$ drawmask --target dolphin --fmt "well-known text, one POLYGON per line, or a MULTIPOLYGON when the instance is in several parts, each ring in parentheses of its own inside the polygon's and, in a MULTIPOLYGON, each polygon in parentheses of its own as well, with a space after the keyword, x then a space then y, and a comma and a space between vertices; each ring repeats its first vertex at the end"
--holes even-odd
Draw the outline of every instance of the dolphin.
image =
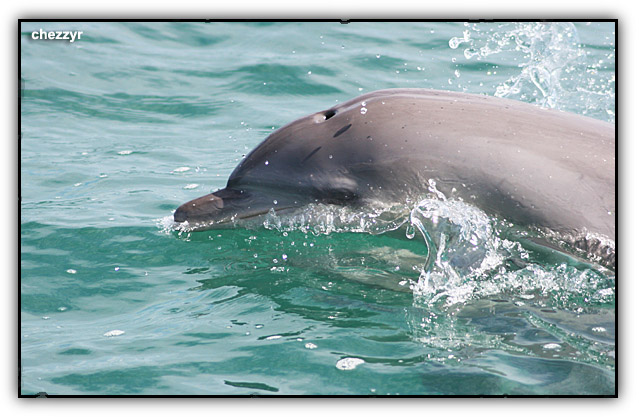
POLYGON ((616 238, 616 195, 615 129, 613 124, 583 116, 496 97, 425 89, 388 89, 369 93, 294 121, 275 131, 247 155, 231 174, 225 188, 183 204, 174 213, 175 222, 187 222, 191 230, 212 229, 269 212, 298 208, 313 202, 342 205, 365 205, 374 201, 402 203, 409 199, 413 202, 431 192, 433 183, 446 198, 459 198, 487 212, 524 226, 534 226, 558 236, 575 236, 575 246, 585 236, 612 241, 616 238))

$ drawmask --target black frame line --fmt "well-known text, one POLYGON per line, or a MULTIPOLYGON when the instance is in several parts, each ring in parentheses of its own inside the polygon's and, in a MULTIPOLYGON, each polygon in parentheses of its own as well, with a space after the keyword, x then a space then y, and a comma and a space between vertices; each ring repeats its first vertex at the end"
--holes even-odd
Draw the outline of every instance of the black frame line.
MULTIPOLYGON (((18 146, 18 249, 21 244, 21 149, 22 131, 21 106, 23 85, 21 74, 22 23, 33 22, 142 22, 195 22, 212 23, 235 22, 289 22, 293 23, 316 22, 331 22, 343 24, 371 22, 375 23, 392 22, 458 22, 481 23, 532 22, 600 22, 615 23, 615 113, 615 203, 617 212, 615 218, 615 242, 616 252, 619 233, 619 163, 618 159, 619 151, 618 76, 619 55, 618 50, 618 18, 581 18, 569 19, 563 18, 515 19, 470 19, 466 18, 434 19, 297 19, 280 19, 224 18, 218 19, 214 18, 142 19, 77 18, 65 19, 60 18, 46 19, 28 18, 18 20, 18 48, 17 52, 18 94, 18 122, 17 126, 18 146)), ((617 329, 615 336, 615 395, 435 395, 334 395, 247 394, 243 395, 142 395, 136 394, 108 395, 90 394, 84 395, 58 394, 50 395, 45 392, 34 394, 22 394, 21 389, 22 368, 21 363, 21 268, 18 277, 18 391, 18 398, 217 398, 382 398, 618 398, 619 388, 619 377, 618 356, 619 334, 617 329)), ((619 330, 618 303, 618 270, 615 274, 615 327, 619 330)), ((21 250, 18 250, 18 265, 21 265, 21 250)))

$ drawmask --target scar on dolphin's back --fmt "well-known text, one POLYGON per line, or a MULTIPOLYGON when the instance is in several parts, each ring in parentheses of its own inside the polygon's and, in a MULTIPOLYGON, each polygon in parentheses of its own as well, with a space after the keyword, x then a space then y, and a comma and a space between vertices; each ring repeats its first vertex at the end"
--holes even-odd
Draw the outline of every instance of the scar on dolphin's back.
POLYGON ((352 125, 353 124, 348 124, 337 131, 333 136, 333 138, 335 138, 347 131, 352 125))
POLYGON ((309 159, 316 153, 321 149, 321 146, 319 146, 309 153, 300 163, 301 166, 303 164, 309 159))

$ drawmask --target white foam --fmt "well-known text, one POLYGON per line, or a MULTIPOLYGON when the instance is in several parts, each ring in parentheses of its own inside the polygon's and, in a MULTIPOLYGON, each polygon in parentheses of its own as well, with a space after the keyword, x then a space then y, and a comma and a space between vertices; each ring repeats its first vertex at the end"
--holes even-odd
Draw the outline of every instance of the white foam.
POLYGON ((544 349, 553 350, 557 350, 561 349, 561 345, 556 343, 548 343, 543 346, 544 349))
POLYGON ((344 370, 352 370, 356 368, 358 366, 366 362, 360 358, 356 358, 348 357, 340 360, 336 363, 336 365, 337 369, 344 370))

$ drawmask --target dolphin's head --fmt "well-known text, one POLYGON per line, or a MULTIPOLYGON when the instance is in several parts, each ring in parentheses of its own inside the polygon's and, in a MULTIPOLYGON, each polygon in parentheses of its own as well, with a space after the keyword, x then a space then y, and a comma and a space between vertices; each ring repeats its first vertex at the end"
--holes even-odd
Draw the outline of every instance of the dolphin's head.
POLYGON ((178 223, 188 222, 188 230, 195 231, 224 228, 240 220, 255 218, 273 211, 278 212, 290 211, 311 203, 337 204, 341 205, 357 201, 358 197, 355 188, 356 184, 351 181, 339 182, 339 176, 327 188, 315 187, 308 187, 292 188, 283 183, 281 188, 273 187, 258 190, 252 189, 225 188, 187 202, 178 207, 174 214, 174 221, 178 223))
POLYGON ((275 131, 245 157, 230 176, 226 188, 188 202, 179 207, 173 216, 176 222, 189 222, 189 227, 200 225, 196 230, 222 227, 228 222, 257 216, 273 209, 277 211, 298 207, 314 202, 332 204, 352 204, 370 194, 380 190, 379 186, 398 177, 397 170, 384 168, 393 166, 399 149, 392 150, 388 145, 393 143, 382 139, 380 131, 389 118, 385 107, 390 107, 381 98, 372 93, 362 99, 350 101, 296 120, 275 131), (382 157, 389 160, 389 165, 382 161, 382 157), (368 111, 362 111, 364 103, 368 111))

